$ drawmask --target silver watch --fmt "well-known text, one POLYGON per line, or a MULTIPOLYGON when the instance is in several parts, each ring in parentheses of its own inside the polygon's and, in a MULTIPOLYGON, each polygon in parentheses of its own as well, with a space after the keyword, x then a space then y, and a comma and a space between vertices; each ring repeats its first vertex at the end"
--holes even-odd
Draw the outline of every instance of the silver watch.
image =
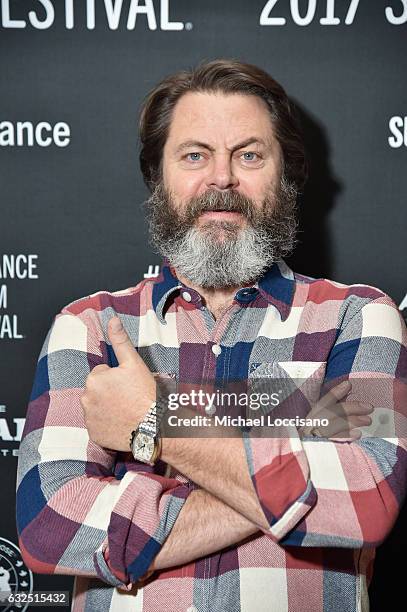
POLYGON ((150 465, 154 465, 160 454, 161 448, 161 442, 159 434, 159 424, 166 410, 166 406, 161 405, 154 401, 147 413, 136 429, 131 433, 130 446, 133 456, 137 460, 150 465))

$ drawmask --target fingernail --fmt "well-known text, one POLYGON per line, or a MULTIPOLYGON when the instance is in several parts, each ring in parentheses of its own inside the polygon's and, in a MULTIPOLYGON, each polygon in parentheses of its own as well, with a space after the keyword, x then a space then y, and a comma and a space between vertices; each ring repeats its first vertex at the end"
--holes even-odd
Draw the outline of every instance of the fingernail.
POLYGON ((114 317, 112 320, 111 327, 113 331, 114 332, 118 332, 122 330, 123 328, 121 321, 119 317, 114 317))
POLYGON ((370 417, 366 416, 359 416, 359 421, 360 423, 364 423, 371 424, 372 423, 372 419, 370 417))

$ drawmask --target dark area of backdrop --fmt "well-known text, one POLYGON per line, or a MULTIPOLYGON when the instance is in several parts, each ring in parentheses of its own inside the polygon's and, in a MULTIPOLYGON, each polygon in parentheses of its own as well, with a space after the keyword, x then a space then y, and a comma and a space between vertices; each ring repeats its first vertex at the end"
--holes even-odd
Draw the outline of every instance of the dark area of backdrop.
MULTIPOLYGON (((14 497, 16 457, 38 352, 54 315, 68 302, 101 289, 118 290, 135 284, 146 274, 151 274, 159 260, 148 245, 141 204, 147 195, 138 167, 137 119, 139 105, 148 90, 166 74, 215 57, 233 57, 260 65, 281 82, 300 110, 311 164, 311 178, 302 200, 300 244, 290 264, 299 272, 315 276, 323 275, 345 283, 360 282, 379 286, 400 305, 407 291, 406 250, 407 194, 407 0, 47 0, 2 0, 0 6, 0 409, 0 568, 10 573, 9 585, 20 590, 53 590, 71 587, 72 579, 59 576, 33 576, 21 564, 16 538, 14 497)), ((405 577, 403 563, 406 531, 405 510, 387 542, 378 550, 375 575, 370 589, 372 612, 403 609, 405 577)), ((0 604, 0 611, 18 609, 0 604)))

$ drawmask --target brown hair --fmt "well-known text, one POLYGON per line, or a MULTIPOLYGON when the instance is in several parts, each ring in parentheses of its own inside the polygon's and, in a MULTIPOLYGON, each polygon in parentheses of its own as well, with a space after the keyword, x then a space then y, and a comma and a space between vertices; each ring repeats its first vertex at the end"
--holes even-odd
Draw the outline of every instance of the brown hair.
POLYGON ((280 144, 283 154, 285 177, 296 185, 298 190, 302 189, 307 177, 307 167, 301 129, 297 115, 284 90, 268 73, 256 66, 235 60, 218 59, 213 61, 200 63, 195 69, 179 72, 165 78, 148 94, 142 106, 139 124, 140 139, 142 146, 139 159, 141 170, 146 184, 152 191, 161 178, 161 168, 163 148, 167 139, 173 110, 180 97, 189 92, 221 92, 227 94, 237 93, 260 96, 268 106, 272 120, 276 137, 280 144))

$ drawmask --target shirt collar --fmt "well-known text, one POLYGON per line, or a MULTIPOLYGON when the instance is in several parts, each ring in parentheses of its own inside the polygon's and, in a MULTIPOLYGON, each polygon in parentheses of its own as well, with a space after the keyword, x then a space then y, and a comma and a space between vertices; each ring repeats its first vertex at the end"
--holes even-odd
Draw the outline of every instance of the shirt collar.
MULTIPOLYGON (((261 295, 265 298, 267 302, 272 304, 276 307, 280 314, 282 322, 286 320, 290 312, 292 304, 295 288, 295 280, 293 272, 282 259, 272 265, 259 280, 254 286, 258 289, 261 295)), ((170 266, 168 261, 164 259, 160 274, 155 280, 152 293, 152 303, 157 316, 161 323, 166 324, 164 317, 164 311, 169 297, 185 286, 176 276, 174 269, 170 266)))
POLYGON ((293 271, 289 267, 283 260, 279 260, 270 267, 256 285, 265 299, 276 307, 280 314, 282 322, 286 320, 290 313, 295 290, 295 280, 293 271))
POLYGON ((157 278, 154 283, 152 294, 152 304, 159 320, 162 324, 166 324, 164 317, 164 309, 169 298, 173 293, 179 290, 183 286, 176 276, 174 271, 170 266, 168 261, 164 259, 160 274, 157 278))

